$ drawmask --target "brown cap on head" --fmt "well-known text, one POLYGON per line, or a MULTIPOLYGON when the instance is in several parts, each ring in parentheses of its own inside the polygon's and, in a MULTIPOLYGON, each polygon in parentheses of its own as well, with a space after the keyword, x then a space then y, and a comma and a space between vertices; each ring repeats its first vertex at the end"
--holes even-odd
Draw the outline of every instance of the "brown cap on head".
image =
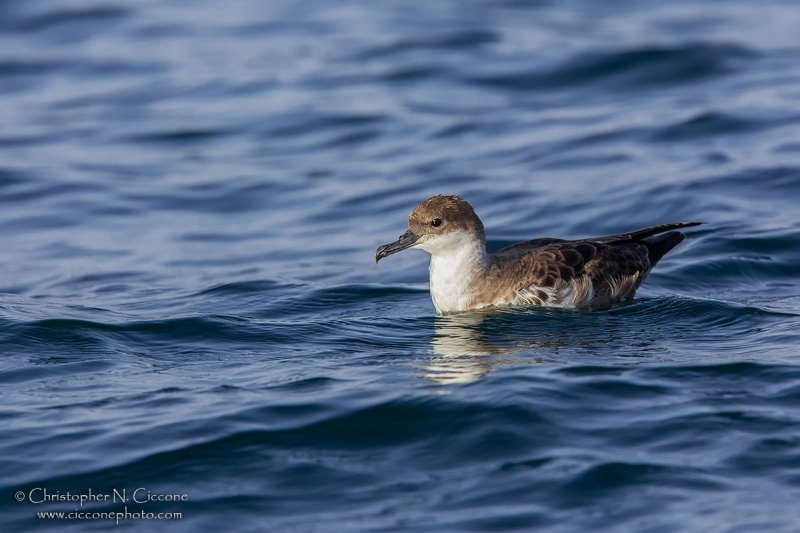
POLYGON ((454 232, 462 232, 467 233, 483 244, 485 243, 485 233, 483 225, 471 206, 458 196, 445 196, 439 195, 428 199, 418 205, 409 216, 408 229, 396 242, 379 247, 375 254, 376 263, 382 258, 414 246, 425 248, 424 244, 441 236, 445 236, 454 232))
POLYGON ((409 230, 418 235, 433 234, 445 234, 455 231, 465 231, 475 236, 481 241, 485 241, 485 231, 482 223, 469 203, 457 196, 447 196, 437 195, 422 202, 415 208, 409 216, 409 230))

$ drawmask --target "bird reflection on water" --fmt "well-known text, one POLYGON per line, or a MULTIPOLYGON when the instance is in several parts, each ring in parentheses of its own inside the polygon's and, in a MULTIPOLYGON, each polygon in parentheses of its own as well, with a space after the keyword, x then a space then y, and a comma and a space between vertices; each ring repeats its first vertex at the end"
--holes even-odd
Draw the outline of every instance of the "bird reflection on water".
POLYGON ((425 363, 424 377, 439 384, 464 384, 478 381, 496 368, 507 365, 544 364, 563 364, 587 356, 591 357, 602 345, 604 350, 615 348, 622 364, 631 364, 641 357, 651 361, 655 358, 663 358, 668 349, 664 342, 664 332, 656 328, 641 329, 628 327, 624 318, 613 312, 622 308, 635 312, 637 302, 641 304, 647 300, 620 304, 604 311, 579 311, 542 309, 496 310, 440 316, 435 318, 435 331, 431 339, 431 358, 425 363))
MULTIPOLYGON (((435 317, 435 333, 431 340, 433 356, 425 367, 425 377, 440 384, 470 383, 478 380, 499 365, 512 363, 513 358, 509 357, 527 348, 535 347, 536 342, 522 344, 510 342, 500 342, 492 341, 490 336, 491 330, 492 315, 498 316, 496 312, 479 312, 435 317)), ((543 359, 533 359, 529 362, 550 362, 543 359)))

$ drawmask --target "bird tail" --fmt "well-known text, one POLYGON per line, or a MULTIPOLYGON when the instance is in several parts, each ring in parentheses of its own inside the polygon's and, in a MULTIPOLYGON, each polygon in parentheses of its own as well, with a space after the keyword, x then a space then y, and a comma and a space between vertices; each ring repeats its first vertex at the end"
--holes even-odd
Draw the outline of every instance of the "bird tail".
POLYGON ((640 242, 646 244, 651 268, 657 264, 661 259, 665 255, 685 239, 685 235, 677 230, 644 239, 640 242))

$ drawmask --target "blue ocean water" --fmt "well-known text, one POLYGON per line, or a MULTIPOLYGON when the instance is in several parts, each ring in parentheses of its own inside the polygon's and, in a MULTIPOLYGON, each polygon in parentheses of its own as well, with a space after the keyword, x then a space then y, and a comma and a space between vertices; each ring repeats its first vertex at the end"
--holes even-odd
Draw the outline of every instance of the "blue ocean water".
POLYGON ((0 3, 0 512, 4 531, 446 532, 455 531, 786 533, 800 531, 800 34, 800 8, 794 0, 662 2, 652 0, 260 1, 9 0, 0 3), (581 238, 683 220, 707 220, 660 263, 632 303, 604 311, 522 309, 437 317, 427 291, 427 255, 408 251, 374 265, 372 252, 404 231, 409 210, 433 194, 459 194, 473 204, 485 223, 491 249, 534 237, 581 238), (37 512, 170 513, 171 519, 39 518, 37 512), (101 502, 39 501, 48 494, 111 494, 115 499, 101 502), (145 494, 186 495, 179 501, 140 501, 145 494))

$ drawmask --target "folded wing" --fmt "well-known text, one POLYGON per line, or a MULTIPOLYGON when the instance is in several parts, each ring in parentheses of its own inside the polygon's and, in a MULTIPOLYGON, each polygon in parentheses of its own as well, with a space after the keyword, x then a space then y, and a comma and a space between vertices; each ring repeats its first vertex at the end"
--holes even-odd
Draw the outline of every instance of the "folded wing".
POLYGON ((535 239, 504 248, 492 256, 495 262, 487 275, 486 286, 503 287, 505 280, 514 280, 514 287, 505 287, 505 294, 514 294, 513 298, 499 303, 572 307, 606 305, 632 297, 658 261, 686 237, 674 229, 698 226, 700 222, 683 222, 652 227, 629 233, 575 241, 556 239, 535 239))

